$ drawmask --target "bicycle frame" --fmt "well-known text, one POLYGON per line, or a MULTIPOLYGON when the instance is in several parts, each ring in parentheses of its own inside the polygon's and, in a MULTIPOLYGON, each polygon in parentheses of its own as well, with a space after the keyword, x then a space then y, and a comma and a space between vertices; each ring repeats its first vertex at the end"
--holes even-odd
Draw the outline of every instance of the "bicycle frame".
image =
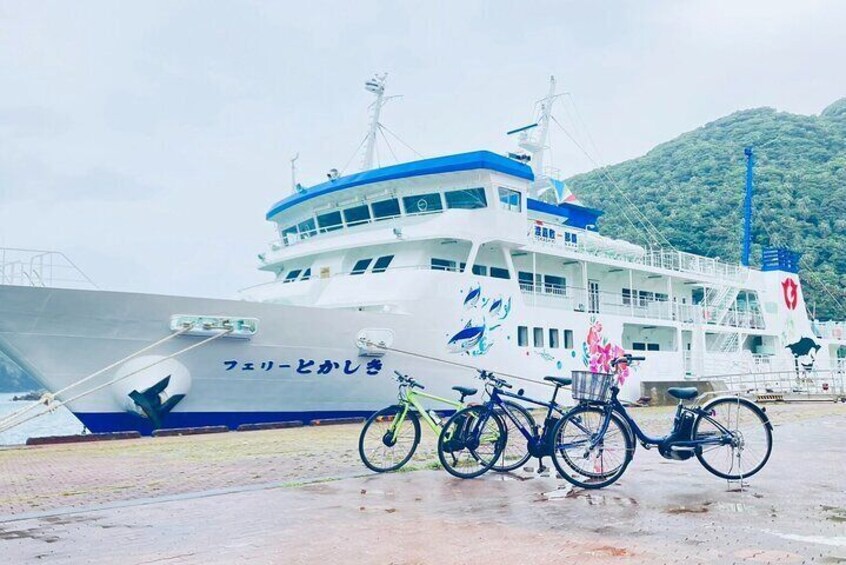
POLYGON ((452 407, 457 410, 462 408, 466 405, 460 401, 448 399, 431 394, 418 391, 412 389, 401 391, 399 399, 400 403, 403 407, 402 413, 396 418, 393 427, 393 439, 396 439, 397 430, 401 428, 401 426, 410 410, 416 412, 431 429, 434 433, 439 434, 441 430, 441 424, 433 420, 426 409, 422 405, 417 397, 422 397, 442 403, 452 407))
POLYGON ((553 398, 548 402, 539 400, 501 390, 496 387, 491 387, 488 400, 485 404, 489 415, 493 410, 493 406, 498 406, 512 422, 524 437, 531 447, 530 451, 535 453, 544 438, 538 435, 536 430, 527 430, 523 423, 519 419, 515 418, 507 404, 503 402, 502 397, 512 398, 526 402, 535 405, 547 408, 546 421, 550 418, 553 412, 563 415, 565 411, 563 407, 556 403, 556 399, 558 392, 558 388, 554 391, 553 398))
POLYGON ((657 437, 650 436, 640 428, 617 397, 618 388, 613 387, 611 402, 602 404, 592 403, 585 403, 600 407, 605 411, 605 417, 602 426, 590 443, 591 449, 595 448, 603 439, 611 420, 611 412, 616 411, 623 419, 636 439, 645 447, 662 446, 667 443, 671 443, 674 447, 692 449, 709 445, 724 445, 729 444, 734 440, 731 432, 718 422, 713 419, 710 414, 697 405, 691 408, 679 404, 676 411, 675 422, 682 413, 689 413, 695 416, 702 416, 719 430, 721 435, 707 438, 686 440, 676 440, 672 439, 675 426, 668 435, 657 437))

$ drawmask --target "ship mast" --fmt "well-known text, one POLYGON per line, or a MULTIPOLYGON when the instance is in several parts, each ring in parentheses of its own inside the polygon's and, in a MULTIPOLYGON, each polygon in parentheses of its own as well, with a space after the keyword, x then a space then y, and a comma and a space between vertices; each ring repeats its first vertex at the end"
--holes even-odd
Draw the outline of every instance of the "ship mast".
POLYGON ((556 81, 554 76, 550 76, 549 87, 546 97, 539 101, 540 111, 536 122, 508 132, 508 136, 519 133, 518 146, 529 154, 530 165, 534 173, 535 181, 532 187, 533 197, 538 198, 540 194, 550 189, 551 185, 544 170, 544 152, 549 148, 548 143, 550 121, 553 119, 552 108, 555 100, 565 93, 556 94, 556 81))
POLYGON ((380 75, 377 74, 370 80, 365 83, 365 89, 375 95, 376 99, 371 105, 371 116, 362 165, 362 170, 366 171, 372 169, 377 136, 380 126, 379 122, 381 109, 388 100, 384 96, 387 73, 380 75))
POLYGON ((544 169, 543 165, 544 155, 547 145, 552 106, 557 96, 555 93, 556 84, 555 77, 551 75, 549 88, 547 96, 541 102, 540 115, 537 122, 538 128, 537 136, 530 136, 527 133, 520 141, 519 146, 528 151, 531 155, 531 165, 536 178, 542 177, 544 169))
POLYGON ((299 157, 299 152, 295 156, 290 159, 291 171, 291 192, 295 193, 299 192, 299 185, 297 182, 297 171, 296 162, 299 157))

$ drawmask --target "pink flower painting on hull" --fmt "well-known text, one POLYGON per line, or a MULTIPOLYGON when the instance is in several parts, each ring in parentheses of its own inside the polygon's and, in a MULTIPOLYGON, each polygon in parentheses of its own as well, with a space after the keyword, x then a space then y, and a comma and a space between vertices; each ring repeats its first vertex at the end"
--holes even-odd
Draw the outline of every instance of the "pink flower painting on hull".
MULTIPOLYGON (((608 338, 603 336, 603 325, 593 316, 586 340, 583 346, 583 360, 591 372, 598 373, 615 373, 615 368, 611 367, 611 362, 625 354, 625 350, 618 345, 611 343, 608 338)), ((622 386, 629 375, 630 368, 623 364, 617 373, 618 384, 622 386)))

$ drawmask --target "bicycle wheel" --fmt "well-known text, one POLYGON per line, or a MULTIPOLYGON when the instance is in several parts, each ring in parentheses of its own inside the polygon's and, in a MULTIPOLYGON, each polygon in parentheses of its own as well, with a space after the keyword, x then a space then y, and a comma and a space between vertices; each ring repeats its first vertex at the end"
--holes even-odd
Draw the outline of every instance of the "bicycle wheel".
POLYGON ((702 465, 710 472, 719 477, 731 480, 739 480, 754 475, 762 469, 769 459, 772 449, 772 431, 768 418, 761 408, 749 400, 738 398, 719 398, 705 405, 702 409, 705 413, 698 416, 693 428, 693 440, 700 440, 722 438, 726 440, 716 445, 705 445, 696 448, 695 455, 702 465))
MULTIPOLYGON (((507 440, 501 456, 491 468, 495 472, 507 472, 515 470, 523 466, 531 456, 528 449, 528 442, 523 435, 513 420, 506 415, 502 407, 497 407, 497 412, 500 416, 506 429, 507 440)), ((528 431, 532 431, 536 423, 531 414, 525 407, 513 402, 505 401, 510 414, 528 431)))
POLYGON ((491 468, 500 456, 507 441, 507 433, 499 415, 485 406, 472 406, 459 411, 451 417, 443 428, 438 441, 438 454, 440 462, 449 473, 460 478, 473 478, 479 476, 491 468))
POLYGON ((386 472, 398 470, 409 461, 418 446, 421 436, 420 424, 416 414, 409 410, 401 423, 397 419, 404 409, 401 405, 387 407, 371 415, 365 423, 359 438, 359 453, 363 463, 370 469, 376 472, 386 472))
POLYGON ((558 423, 553 431, 553 462, 559 474, 570 483, 581 488, 596 489, 610 485, 621 477, 631 460, 634 447, 634 441, 623 419, 613 410, 607 417, 604 409, 593 406, 579 406, 568 412, 558 423), (610 418, 604 435, 596 442, 606 417, 610 418))

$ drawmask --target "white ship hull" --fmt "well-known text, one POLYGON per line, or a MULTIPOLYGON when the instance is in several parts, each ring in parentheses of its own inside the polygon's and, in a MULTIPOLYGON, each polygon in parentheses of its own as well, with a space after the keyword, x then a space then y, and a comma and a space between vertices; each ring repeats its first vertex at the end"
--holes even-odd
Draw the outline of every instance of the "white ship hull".
MULTIPOLYGON (((164 428, 223 425, 233 428, 239 424, 363 416, 396 401, 393 370, 414 376, 435 394, 452 397, 452 385, 477 386, 475 367, 527 378, 513 381, 531 395, 546 399, 552 391, 539 382, 545 374, 568 375, 571 370, 584 369, 581 340, 572 347, 550 353, 518 348, 511 338, 518 324, 513 319, 526 317, 518 295, 511 311, 483 346, 464 351, 449 342, 465 312, 449 306, 464 299, 467 280, 452 273, 425 273, 441 279, 431 299, 420 301, 416 313, 384 313, 144 294, 11 286, 0 286, 0 348, 50 391, 59 391, 173 333, 168 326, 172 316, 183 314, 259 319, 258 332, 249 339, 222 338, 68 403, 69 409, 93 432, 132 430, 148 433, 154 428, 126 393, 147 388, 173 373, 173 361, 188 372, 189 386, 164 394, 185 393, 185 398, 163 419, 164 428), (362 330, 388 330, 393 336, 391 350, 380 357, 362 356, 355 340, 362 330)), ((650 374, 650 378, 679 379, 683 373, 681 352, 654 355, 623 386, 627 397, 638 397, 640 374, 650 374)), ((141 361, 170 355, 202 340, 201 336, 181 335, 140 357, 141 361)), ((65 400, 118 378, 125 363, 58 397, 65 400)), ((584 337, 591 330, 590 316, 574 313, 566 323, 584 337)), ((561 323, 561 312, 551 311, 548 319, 561 323)), ((543 323, 539 312, 534 312, 536 323, 543 323)), ((501 283, 507 293, 510 280, 501 283)))

